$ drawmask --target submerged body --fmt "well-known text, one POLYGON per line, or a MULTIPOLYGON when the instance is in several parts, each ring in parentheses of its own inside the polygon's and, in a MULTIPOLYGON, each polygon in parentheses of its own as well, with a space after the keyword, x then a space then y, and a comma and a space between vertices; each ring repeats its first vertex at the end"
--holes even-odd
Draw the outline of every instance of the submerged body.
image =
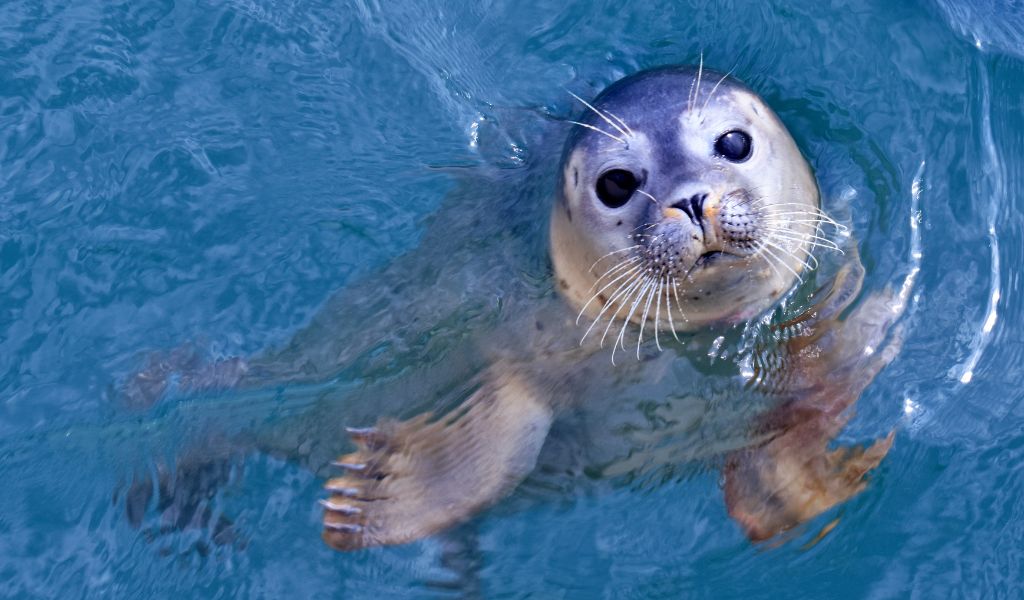
MULTIPOLYGON (((811 249, 832 244, 820 232, 829 219, 820 211, 817 186, 810 168, 780 120, 754 92, 723 74, 683 67, 648 70, 617 82, 589 104, 566 144, 551 207, 500 205, 487 210, 515 215, 486 224, 477 218, 477 199, 437 216, 421 246, 384 272, 339 294, 285 349, 247 360, 232 359, 197 368, 179 381, 183 388, 264 387, 270 382, 313 382, 351 373, 370 383, 361 391, 348 390, 343 414, 339 402, 320 400, 298 418, 248 438, 255 447, 301 461, 319 472, 344 442, 339 421, 366 422, 382 414, 405 418, 440 398, 455 398, 449 410, 349 431, 358 451, 336 461, 346 474, 326 481, 323 539, 340 550, 407 542, 444 530, 504 497, 534 469, 555 420, 569 409, 584 406, 596 413, 618 411, 626 385, 656 396, 677 393, 663 373, 679 360, 693 359, 679 343, 657 354, 669 339, 685 332, 719 331, 766 314, 816 265, 811 249), (451 338, 442 345, 457 349, 435 356, 439 329, 451 338), (395 366, 397 357, 420 366, 412 376, 395 366), (636 360, 621 360, 621 353, 635 342, 636 360), (468 245, 480 252, 455 252, 468 245)), ((862 489, 862 476, 884 457, 891 439, 852 455, 827 451, 827 445, 845 422, 845 412, 896 348, 865 356, 863 346, 881 349, 899 310, 892 310, 885 295, 875 295, 841 322, 838 317, 858 295, 862 273, 854 251, 831 293, 823 293, 779 342, 754 352, 774 359, 757 373, 754 389, 771 409, 720 438, 702 456, 724 458, 725 497, 730 513, 752 539, 763 539, 808 519, 862 489)), ((174 361, 146 370, 133 380, 139 397, 160 395, 174 361)), ((609 440, 590 440, 592 446, 610 446, 609 440)))
MULTIPOLYGON (((646 326, 660 348, 659 335, 741 323, 766 312, 811 268, 811 248, 831 243, 817 234, 825 221, 812 172, 782 123, 757 95, 729 76, 686 68, 666 68, 639 73, 613 85, 595 100, 568 141, 550 222, 550 247, 556 287, 576 317, 570 327, 540 328, 510 359, 494 361, 478 387, 460 407, 437 419, 428 414, 404 422, 384 421, 375 428, 350 430, 359 450, 337 461, 347 474, 327 481, 323 538, 331 546, 342 550, 410 541, 458 523, 511 491, 533 468, 555 417, 575 401, 572 373, 610 338, 613 353, 624 346, 628 328, 637 329, 636 355, 639 360, 646 326), (583 337, 579 350, 570 350, 565 342, 583 337)), ((804 320, 818 329, 797 352, 793 342, 779 349, 787 358, 770 380, 802 381, 806 389, 779 385, 769 391, 786 399, 781 412, 756 428, 771 441, 729 454, 726 474, 729 509, 753 539, 763 538, 810 518, 861 489, 861 477, 883 457, 888 445, 877 446, 858 461, 830 460, 826 470, 814 466, 862 388, 840 379, 831 380, 824 398, 810 394, 841 367, 852 378, 863 377, 861 360, 831 330, 842 330, 835 318, 860 290, 860 266, 804 320), (776 451, 772 444, 803 427, 814 431, 797 437, 809 444, 776 451), (781 467, 787 475, 772 476, 781 467)), ((881 343, 892 320, 872 326, 872 315, 860 310, 850 316, 851 344, 881 343)))

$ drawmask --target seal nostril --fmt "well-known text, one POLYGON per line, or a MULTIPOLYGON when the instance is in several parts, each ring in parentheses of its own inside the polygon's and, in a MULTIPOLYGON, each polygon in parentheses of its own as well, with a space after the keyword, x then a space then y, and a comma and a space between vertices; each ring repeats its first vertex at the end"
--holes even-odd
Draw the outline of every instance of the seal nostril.
POLYGON ((703 206, 708 194, 695 194, 689 198, 681 200, 673 204, 672 207, 683 211, 695 225, 699 225, 703 218, 703 206))
POLYGON ((698 194, 691 197, 689 201, 691 206, 692 216, 698 220, 703 219, 703 206, 708 194, 698 194))

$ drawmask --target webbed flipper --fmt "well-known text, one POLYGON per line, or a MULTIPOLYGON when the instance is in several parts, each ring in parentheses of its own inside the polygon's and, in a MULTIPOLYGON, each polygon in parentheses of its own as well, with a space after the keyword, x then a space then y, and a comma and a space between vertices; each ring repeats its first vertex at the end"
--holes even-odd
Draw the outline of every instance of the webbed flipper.
POLYGON ((860 291, 864 271, 856 257, 840 271, 825 299, 800 317, 780 326, 790 337, 768 357, 758 361, 761 366, 756 385, 781 403, 759 419, 754 434, 759 443, 728 455, 724 472, 726 508, 753 541, 766 539, 810 519, 865 489, 865 475, 880 464, 892 445, 894 432, 864 447, 829 449, 829 444, 850 418, 851 408, 878 372, 893 359, 901 343, 901 328, 892 326, 903 311, 903 301, 889 290, 869 296, 843 320, 840 316, 860 291))
POLYGON ((404 543, 428 536, 464 520, 508 494, 533 468, 553 419, 552 404, 542 397, 526 377, 507 370, 488 379, 469 399, 445 418, 431 422, 429 413, 404 422, 384 421, 371 430, 349 430, 359 450, 340 458, 337 465, 347 471, 346 475, 329 480, 324 487, 331 495, 324 501, 323 540, 337 550, 353 550, 372 546, 404 543))

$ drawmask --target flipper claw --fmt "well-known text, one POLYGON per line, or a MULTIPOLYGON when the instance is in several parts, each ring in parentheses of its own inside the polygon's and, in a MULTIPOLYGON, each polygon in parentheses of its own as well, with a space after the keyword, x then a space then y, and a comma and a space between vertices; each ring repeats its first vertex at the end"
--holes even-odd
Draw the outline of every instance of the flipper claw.
POLYGON ((338 523, 327 521, 325 521, 323 525, 325 529, 353 534, 362 533, 363 529, 363 526, 347 523, 338 523))
POLYGON ((318 501, 325 509, 345 515, 353 516, 362 514, 362 510, 356 507, 345 504, 337 504, 329 499, 322 499, 318 501))
POLYGON ((369 436, 376 435, 378 431, 376 427, 367 427, 363 428, 351 427, 345 427, 346 432, 352 437, 356 439, 364 438, 369 436))
POLYGON ((385 447, 388 441, 388 436, 378 427, 345 427, 346 432, 356 445, 366 450, 379 450, 385 447))
POLYGON ((360 493, 358 488, 329 483, 324 486, 325 490, 332 493, 346 497, 355 497, 360 493))

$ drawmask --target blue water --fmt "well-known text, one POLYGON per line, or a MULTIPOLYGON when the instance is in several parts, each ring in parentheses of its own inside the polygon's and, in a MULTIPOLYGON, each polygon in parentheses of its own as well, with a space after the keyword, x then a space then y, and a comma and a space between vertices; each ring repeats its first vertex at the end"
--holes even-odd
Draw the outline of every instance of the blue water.
MULTIPOLYGON (((458 2, 98 1, 7 0, 0 10, 0 597, 182 597, 795 598, 1018 597, 1024 584, 1024 420, 1022 307, 1024 244, 1024 8, 1012 0, 803 2, 458 2), (282 444, 344 450, 341 426, 403 409, 431 357, 457 356, 460 341, 501 316, 485 304, 461 307, 416 332, 390 331, 378 358, 330 369, 322 359, 301 383, 283 383, 264 393, 170 394, 152 407, 126 401, 121 384, 154 357, 184 348, 202 362, 282 348, 341 291, 375 280, 394 260, 419 253, 442 262, 495 255, 544 229, 542 221, 567 118, 578 110, 567 91, 589 97, 623 75, 660 64, 704 62, 746 81, 777 109, 817 172, 826 207, 852 226, 867 269, 867 290, 900 284, 916 262, 911 222, 920 224, 920 263, 900 355, 868 388, 840 442, 865 441, 897 428, 896 444, 865 492, 781 540, 752 546, 726 514, 714 459, 696 460, 702 441, 691 426, 720 405, 699 400, 720 388, 711 374, 670 399, 633 389, 604 425, 581 417, 564 425, 551 453, 583 453, 580 472, 532 477, 512 497, 456 531, 406 546, 342 555, 319 541, 322 474, 283 453, 249 453, 214 464, 198 516, 183 524, 151 504, 130 519, 125 503, 131 481, 180 469, 238 431, 273 432, 303 418, 323 425, 282 444), (446 205, 471 216, 500 210, 514 215, 504 241, 496 230, 444 254, 430 248, 446 205), (606 447, 625 448, 615 469, 596 459, 606 447), (627 421, 650 436, 624 439, 627 421), (814 544, 818 531, 837 517, 839 525, 814 544)), ((299 355, 344 344, 359 332, 349 323, 299 336, 299 355)), ((522 256, 523 280, 542 280, 545 264, 542 247, 522 256)), ((455 240, 472 228, 451 227, 455 240)))

